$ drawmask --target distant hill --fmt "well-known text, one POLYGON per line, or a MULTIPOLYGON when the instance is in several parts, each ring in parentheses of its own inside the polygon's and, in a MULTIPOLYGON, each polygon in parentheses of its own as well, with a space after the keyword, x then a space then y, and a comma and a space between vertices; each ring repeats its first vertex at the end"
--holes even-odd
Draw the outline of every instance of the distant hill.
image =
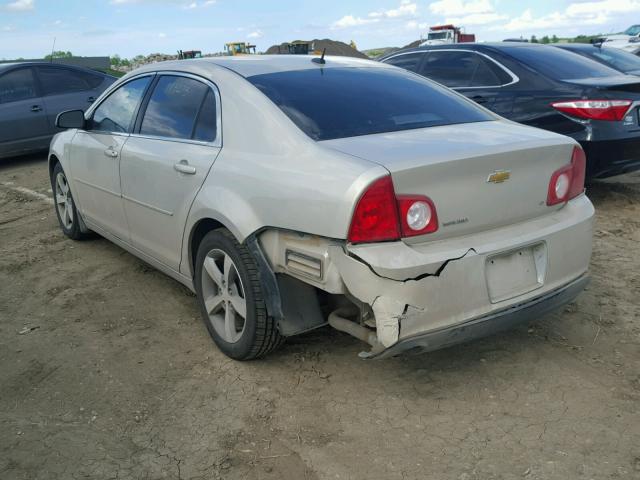
POLYGON ((400 50, 396 47, 381 47, 383 48, 378 48, 366 50, 363 50, 362 53, 363 53, 369 57, 374 59, 394 52, 395 51, 400 50))

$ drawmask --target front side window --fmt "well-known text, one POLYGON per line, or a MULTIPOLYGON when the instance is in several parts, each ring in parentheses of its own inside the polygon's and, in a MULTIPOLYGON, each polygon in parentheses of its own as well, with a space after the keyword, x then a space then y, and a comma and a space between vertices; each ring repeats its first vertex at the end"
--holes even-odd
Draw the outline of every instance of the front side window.
POLYGON ((640 25, 634 25, 625 30, 624 34, 631 36, 636 36, 640 34, 640 25))
POLYGON ((457 94, 426 79, 400 69, 373 67, 337 67, 331 68, 288 71, 251 76, 246 79, 260 90, 274 103, 304 132, 314 140, 325 140, 454 124, 496 120, 493 116, 457 94))
POLYGON ((194 79, 176 76, 163 76, 157 83, 144 114, 139 134, 182 139, 191 139, 193 134, 197 115, 209 89, 205 84, 194 79))
POLYGON ((60 67, 38 67, 38 75, 42 86, 43 96, 77 92, 91 90, 90 86, 84 77, 73 70, 60 67))
POLYGON ((384 62, 410 71, 417 72, 420 63, 425 53, 420 52, 418 53, 401 54, 384 61, 384 62))
POLYGON ((0 103, 9 103, 36 97, 36 92, 32 69, 30 68, 20 68, 6 73, 0 77, 0 103))
POLYGON ((125 133, 129 131, 137 108, 152 77, 147 76, 128 82, 117 89, 98 106, 93 115, 92 130, 97 131, 114 132, 125 133))

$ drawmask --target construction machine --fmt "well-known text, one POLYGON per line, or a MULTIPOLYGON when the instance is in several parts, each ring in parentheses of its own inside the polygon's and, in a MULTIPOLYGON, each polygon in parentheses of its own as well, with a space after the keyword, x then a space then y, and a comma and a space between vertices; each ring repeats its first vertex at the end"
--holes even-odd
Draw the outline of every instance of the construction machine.
POLYGON ((242 55, 256 53, 256 45, 252 45, 248 43, 244 42, 231 42, 225 44, 225 53, 231 56, 242 55))
POLYGON ((198 50, 186 51, 178 50, 178 59, 182 60, 185 59, 202 58, 202 52, 198 50))

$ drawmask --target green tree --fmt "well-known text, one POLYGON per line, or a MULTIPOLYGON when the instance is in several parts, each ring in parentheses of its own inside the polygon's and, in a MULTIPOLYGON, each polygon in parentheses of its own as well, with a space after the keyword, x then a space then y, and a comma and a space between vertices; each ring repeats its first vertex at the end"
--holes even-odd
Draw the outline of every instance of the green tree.
POLYGON ((545 44, 549 44, 550 42, 550 38, 546 35, 541 38, 541 43, 545 44))
POLYGON ((55 51, 51 53, 53 54, 49 54, 44 57, 47 60, 49 60, 57 58, 69 58, 73 57, 73 54, 69 51, 55 51))
POLYGON ((559 42, 559 38, 554 34, 551 39, 552 44, 553 43, 557 43, 559 42))
POLYGON ((532 35, 530 41, 530 43, 539 43, 539 42, 536 36, 534 35, 532 35))

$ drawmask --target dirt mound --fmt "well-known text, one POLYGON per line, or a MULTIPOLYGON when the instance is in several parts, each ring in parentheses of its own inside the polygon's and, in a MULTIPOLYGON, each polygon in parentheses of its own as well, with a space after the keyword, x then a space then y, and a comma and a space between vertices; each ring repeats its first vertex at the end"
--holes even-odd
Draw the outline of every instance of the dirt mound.
MULTIPOLYGON (((307 41, 310 45, 310 52, 315 51, 323 51, 326 47, 326 54, 329 55, 343 56, 367 59, 369 57, 345 43, 328 39, 315 39, 307 41)), ((286 42, 279 45, 274 45, 268 48, 265 54, 282 54, 289 53, 288 47, 289 43, 286 42)))

